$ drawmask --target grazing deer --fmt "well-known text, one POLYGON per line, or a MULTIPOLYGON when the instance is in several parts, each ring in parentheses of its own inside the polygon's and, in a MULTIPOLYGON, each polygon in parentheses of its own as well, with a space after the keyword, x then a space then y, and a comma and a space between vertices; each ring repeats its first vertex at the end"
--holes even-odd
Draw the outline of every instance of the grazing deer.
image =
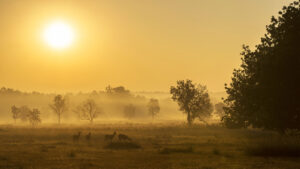
POLYGON ((132 139, 128 136, 124 134, 120 134, 118 135, 119 141, 132 141, 132 139))
POLYGON ((78 134, 74 134, 73 137, 73 141, 75 142, 79 141, 79 140, 81 133, 79 130, 78 134))
POLYGON ((90 141, 91 137, 91 132, 89 132, 86 136, 86 140, 89 141, 90 141))
POLYGON ((116 131, 114 131, 114 133, 112 135, 106 134, 104 138, 105 140, 106 141, 110 141, 111 143, 116 134, 116 131))

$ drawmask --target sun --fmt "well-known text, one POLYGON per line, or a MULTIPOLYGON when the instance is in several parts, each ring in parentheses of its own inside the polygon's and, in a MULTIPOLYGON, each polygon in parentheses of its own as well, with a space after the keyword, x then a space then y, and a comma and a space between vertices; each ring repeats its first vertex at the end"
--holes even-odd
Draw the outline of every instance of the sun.
POLYGON ((74 39, 74 32, 71 26, 70 26, 66 23, 62 21, 56 21, 54 22, 53 22, 46 27, 43 34, 43 37, 46 43, 53 48, 57 49, 61 49, 69 47, 72 43, 74 39))

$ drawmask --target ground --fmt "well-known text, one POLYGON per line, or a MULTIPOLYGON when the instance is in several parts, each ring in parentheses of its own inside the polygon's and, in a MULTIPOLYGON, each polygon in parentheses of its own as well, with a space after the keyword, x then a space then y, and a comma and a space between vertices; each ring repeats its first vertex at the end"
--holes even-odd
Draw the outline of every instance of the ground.
POLYGON ((88 169, 182 169, 249 169, 253 168, 280 169, 291 169, 300 168, 300 158, 298 155, 284 156, 277 156, 255 155, 249 151, 249 147, 255 146, 260 142, 272 142, 280 137, 277 133, 272 132, 246 129, 233 130, 227 129, 217 126, 198 126, 188 127, 183 124, 156 125, 150 124, 145 125, 139 124, 108 124, 104 125, 78 126, 43 126, 35 128, 30 127, 0 126, 0 169, 88 169), (128 135, 132 140, 132 142, 127 141, 120 142, 116 137, 112 142, 104 140, 104 135, 113 133, 114 131, 128 135), (83 133, 78 142, 73 140, 73 135, 79 132, 83 133), (85 136, 91 131, 91 140, 88 141, 85 136), (127 143, 138 145, 135 147, 126 147, 127 143), (118 147, 119 144, 124 145, 123 148, 118 147), (106 147, 112 145, 109 149, 106 147))

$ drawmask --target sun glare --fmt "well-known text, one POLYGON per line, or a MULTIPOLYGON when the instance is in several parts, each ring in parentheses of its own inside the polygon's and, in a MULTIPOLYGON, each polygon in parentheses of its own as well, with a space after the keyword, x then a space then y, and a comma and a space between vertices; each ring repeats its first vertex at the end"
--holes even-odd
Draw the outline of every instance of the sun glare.
POLYGON ((72 43, 74 39, 74 33, 72 28, 67 24, 61 21, 57 21, 48 25, 44 31, 43 37, 47 44, 56 49, 62 49, 70 46, 72 43))

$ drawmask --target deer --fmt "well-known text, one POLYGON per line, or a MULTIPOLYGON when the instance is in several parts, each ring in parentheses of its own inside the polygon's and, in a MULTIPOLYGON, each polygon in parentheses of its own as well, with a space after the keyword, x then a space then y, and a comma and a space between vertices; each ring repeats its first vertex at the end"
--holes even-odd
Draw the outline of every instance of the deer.
POLYGON ((116 131, 113 131, 115 132, 111 135, 107 134, 104 136, 105 141, 110 141, 111 143, 116 134, 116 131))
POLYGON ((78 134, 74 134, 73 137, 73 141, 75 142, 79 141, 80 135, 81 137, 81 132, 79 130, 78 134))
POLYGON ((90 132, 85 136, 87 141, 90 141, 91 137, 91 132, 90 132))
POLYGON ((124 134, 120 134, 118 135, 119 141, 132 141, 132 139, 128 136, 124 134))

